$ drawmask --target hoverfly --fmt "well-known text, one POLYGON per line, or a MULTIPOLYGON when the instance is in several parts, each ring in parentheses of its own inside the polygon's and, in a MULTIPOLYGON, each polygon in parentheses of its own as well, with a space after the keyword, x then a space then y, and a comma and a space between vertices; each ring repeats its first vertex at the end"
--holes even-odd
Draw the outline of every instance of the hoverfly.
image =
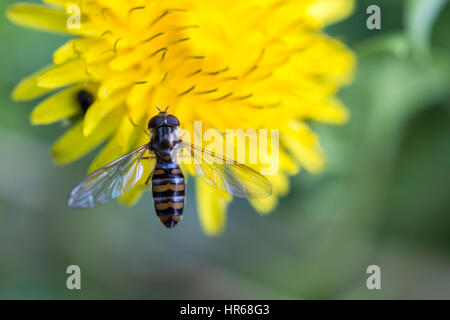
POLYGON ((267 179, 256 171, 245 165, 223 157, 182 140, 179 131, 180 122, 174 115, 167 113, 167 108, 162 112, 158 107, 159 113, 148 121, 148 129, 151 135, 150 141, 118 159, 95 171, 80 181, 71 191, 68 204, 72 208, 86 208, 98 205, 120 196, 132 188, 142 178, 144 170, 143 161, 151 161, 153 168, 145 182, 146 187, 151 181, 155 209, 158 217, 167 228, 172 228, 182 219, 185 197, 185 179, 178 161, 183 153, 187 151, 189 156, 201 160, 193 162, 197 176, 216 188, 238 197, 262 197, 269 196, 272 191, 270 183, 267 179))

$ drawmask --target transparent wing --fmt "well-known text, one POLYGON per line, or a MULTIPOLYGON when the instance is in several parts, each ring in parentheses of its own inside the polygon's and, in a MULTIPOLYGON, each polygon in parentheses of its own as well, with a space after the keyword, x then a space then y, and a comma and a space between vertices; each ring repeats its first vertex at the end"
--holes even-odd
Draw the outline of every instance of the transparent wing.
POLYGON ((144 169, 141 161, 146 151, 149 150, 149 145, 147 144, 140 147, 128 154, 95 171, 80 181, 71 191, 68 203, 69 207, 80 208, 84 208, 91 207, 108 202, 112 199, 119 197, 127 191, 131 189, 142 176, 144 169))
POLYGON ((272 194, 272 188, 270 183, 266 178, 250 167, 211 152, 194 145, 182 142, 184 150, 187 150, 194 159, 193 163, 197 176, 201 178, 209 184, 234 196, 248 198, 266 197, 272 194))

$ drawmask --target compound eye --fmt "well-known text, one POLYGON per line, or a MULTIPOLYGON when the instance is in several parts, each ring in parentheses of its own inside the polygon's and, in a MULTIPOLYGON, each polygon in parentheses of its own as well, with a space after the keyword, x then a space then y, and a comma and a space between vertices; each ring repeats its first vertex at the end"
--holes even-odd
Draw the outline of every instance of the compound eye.
POLYGON ((166 120, 168 125, 174 126, 178 126, 180 125, 179 121, 176 117, 172 115, 168 115, 166 120))
POLYGON ((149 122, 148 127, 150 128, 154 128, 160 126, 164 123, 164 118, 160 116, 154 116, 149 122))

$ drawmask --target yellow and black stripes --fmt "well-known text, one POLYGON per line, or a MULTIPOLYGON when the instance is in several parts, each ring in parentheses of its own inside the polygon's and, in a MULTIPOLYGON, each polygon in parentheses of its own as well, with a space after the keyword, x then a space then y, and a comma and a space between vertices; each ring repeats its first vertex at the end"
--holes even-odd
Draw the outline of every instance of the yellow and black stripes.
POLYGON ((156 212, 162 223, 168 228, 172 228, 180 221, 183 212, 185 195, 185 181, 184 176, 178 164, 176 163, 162 162, 158 161, 154 169, 152 181, 152 188, 155 207, 156 212))

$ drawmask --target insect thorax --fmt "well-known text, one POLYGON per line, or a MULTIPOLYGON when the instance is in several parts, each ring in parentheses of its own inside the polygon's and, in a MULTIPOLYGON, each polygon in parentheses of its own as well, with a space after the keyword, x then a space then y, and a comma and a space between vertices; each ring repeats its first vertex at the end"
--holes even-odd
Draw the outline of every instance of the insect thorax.
POLYGON ((170 162, 175 160, 175 148, 180 141, 180 139, 177 128, 170 126, 163 126, 152 129, 152 137, 150 147, 156 153, 160 161, 166 162, 170 162))

